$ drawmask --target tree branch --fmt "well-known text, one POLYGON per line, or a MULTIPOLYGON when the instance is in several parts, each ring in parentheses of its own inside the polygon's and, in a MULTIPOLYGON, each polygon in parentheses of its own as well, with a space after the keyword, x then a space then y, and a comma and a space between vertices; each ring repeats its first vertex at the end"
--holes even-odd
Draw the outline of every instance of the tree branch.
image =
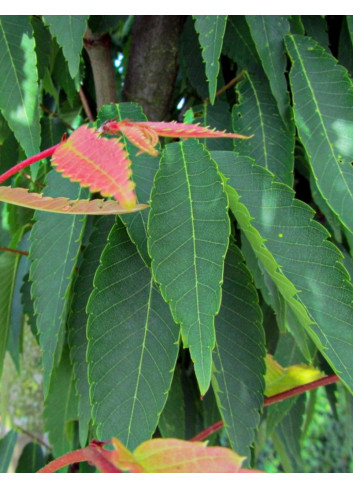
MULTIPOLYGON (((270 405, 301 394, 319 387, 332 384, 340 380, 337 375, 331 374, 315 381, 296 387, 275 395, 264 399, 264 408, 270 405)), ((207 438, 222 428, 224 425, 222 420, 220 420, 215 423, 199 433, 192 438, 191 437, 191 441, 201 441, 207 438)))
POLYGON ((97 109, 99 109, 102 105, 117 102, 116 85, 115 75, 111 51, 111 39, 109 34, 93 34, 91 30, 87 28, 84 38, 84 46, 90 59, 95 86, 97 109))

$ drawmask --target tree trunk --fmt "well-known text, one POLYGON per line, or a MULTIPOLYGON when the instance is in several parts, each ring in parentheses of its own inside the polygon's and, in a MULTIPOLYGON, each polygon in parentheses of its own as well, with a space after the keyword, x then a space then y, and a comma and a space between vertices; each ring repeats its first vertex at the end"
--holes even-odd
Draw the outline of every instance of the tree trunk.
POLYGON ((181 31, 187 16, 175 16, 169 15, 147 16, 136 16, 134 21, 129 59, 123 93, 123 100, 136 102, 141 105, 149 120, 162 121, 167 119, 170 109, 170 105, 178 67, 178 44, 181 31))

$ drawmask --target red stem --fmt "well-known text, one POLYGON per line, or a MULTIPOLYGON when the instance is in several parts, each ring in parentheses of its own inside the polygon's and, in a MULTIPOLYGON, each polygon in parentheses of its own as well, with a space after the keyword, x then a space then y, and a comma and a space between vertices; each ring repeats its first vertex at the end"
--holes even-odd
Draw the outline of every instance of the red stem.
POLYGON ((53 473, 66 466, 72 464, 86 461, 91 464, 96 466, 102 473, 119 473, 123 472, 110 462, 100 451, 100 447, 95 445, 93 442, 88 447, 82 448, 63 455, 57 458, 38 471, 38 473, 53 473))
POLYGON ((265 407, 270 405, 298 395, 317 388, 321 386, 329 385, 336 382, 340 380, 337 375, 331 374, 315 381, 293 388, 265 399, 264 404, 265 407))
POLYGON ((55 150, 61 143, 59 143, 35 155, 28 158, 28 159, 24 160, 11 168, 0 176, 0 184, 6 180, 12 176, 19 171, 28 166, 47 157, 52 156, 55 150))
POLYGON ((79 449, 63 455, 55 459, 38 471, 40 473, 53 473, 67 465, 80 462, 87 461, 87 448, 82 448, 84 449, 79 449))
MULTIPOLYGON (((298 395, 308 391, 316 389, 316 388, 334 383, 340 380, 338 376, 334 374, 331 374, 315 381, 296 387, 270 397, 265 398, 264 403, 264 408, 270 405, 298 395)), ((193 441, 201 441, 207 438, 219 430, 223 427, 223 422, 224 421, 220 420, 215 423, 199 433, 190 440, 193 441)))

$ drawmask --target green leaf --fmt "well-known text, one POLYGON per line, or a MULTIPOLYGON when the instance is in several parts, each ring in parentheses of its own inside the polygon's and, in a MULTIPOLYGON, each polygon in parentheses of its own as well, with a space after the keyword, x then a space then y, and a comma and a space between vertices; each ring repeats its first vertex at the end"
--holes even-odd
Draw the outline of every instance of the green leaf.
POLYGON ((12 457, 15 447, 17 439, 17 433, 11 429, 4 437, 0 439, 0 473, 7 473, 12 457))
POLYGON ((311 363, 316 352, 315 346, 291 308, 287 307, 287 303, 278 287, 267 271, 262 262, 257 257, 252 246, 243 232, 241 237, 242 249, 246 259, 246 263, 254 278, 256 286, 261 292, 264 299, 271 307, 275 314, 275 320, 281 333, 285 334, 289 331, 294 335, 303 354, 306 360, 311 363))
POLYGON ((185 408, 184 397, 181 380, 181 374, 180 367, 176 365, 172 382, 168 395, 167 401, 159 419, 158 427, 164 439, 165 438, 171 438, 186 439, 185 430, 185 408))
POLYGON ((264 379, 265 369, 265 337, 262 325, 262 314, 259 306, 257 293, 252 281, 252 277, 244 263, 239 249, 232 242, 226 257, 224 276, 222 305, 219 313, 216 317, 216 345, 213 356, 214 364, 212 383, 222 417, 232 448, 238 453, 247 457, 247 465, 249 465, 250 449, 255 437, 255 430, 258 426, 260 421, 260 410, 262 409, 265 385, 264 379))
MULTIPOLYGON (((12 313, 12 305, 14 296, 16 281, 17 271, 21 256, 20 254, 7 252, 0 255, 0 275, 1 279, 0 296, 0 378, 2 373, 4 359, 10 333, 12 313)), ((10 244, 10 248, 16 248, 16 247, 20 240, 25 228, 21 228, 13 239, 10 244)))
POLYGON ((35 473, 45 465, 45 459, 41 447, 36 443, 32 442, 25 445, 23 449, 17 464, 16 473, 35 473))
POLYGON ((54 458, 73 450, 74 435, 75 435, 72 421, 77 418, 77 397, 75 393, 74 376, 72 367, 70 363, 68 348, 64 348, 60 363, 53 373, 52 379, 50 384, 49 391, 44 403, 44 412, 45 428, 49 435, 49 440, 53 450, 54 458))
POLYGON ((238 16, 229 16, 227 23, 224 41, 224 51, 231 59, 237 63, 239 71, 245 69, 253 72, 261 70, 261 63, 253 40, 251 36, 249 28, 245 18, 245 16, 240 15, 238 16))
POLYGON ((286 36, 286 45, 292 63, 290 78, 294 100, 294 110, 299 136, 306 150, 318 188, 328 204, 348 228, 353 230, 353 214, 350 209, 353 204, 353 172, 351 164, 353 157, 353 94, 352 83, 348 76, 347 71, 341 66, 337 65, 337 61, 312 39, 302 36, 286 36))
POLYGON ((225 15, 195 15, 195 28, 199 35, 199 41, 202 48, 202 56, 206 66, 206 75, 209 85, 209 96, 211 104, 214 104, 217 86, 217 80, 220 67, 219 60, 222 48, 223 39, 225 31, 227 16, 225 15))
POLYGON ((353 307, 353 287, 348 273, 342 263, 342 253, 327 239, 328 233, 319 223, 313 220, 314 212, 309 206, 294 198, 294 191, 285 185, 274 181, 272 175, 264 168, 251 164, 248 158, 238 157, 232 153, 222 152, 212 152, 222 172, 228 177, 230 207, 236 218, 240 227, 248 239, 256 254, 277 286, 285 300, 325 358, 351 391, 353 387, 353 360, 352 356, 353 336, 352 319, 353 307))
MULTIPOLYGON (((232 132, 232 125, 231 114, 229 108, 229 104, 217 98, 214 104, 215 105, 205 104, 199 108, 202 110, 201 117, 197 117, 189 123, 200 123, 206 127, 214 128, 220 131, 232 132)), ((233 150, 233 141, 228 138, 199 138, 200 142, 202 142, 209 151, 214 150, 233 150)), ((195 113, 198 112, 199 107, 194 107, 195 113)))
MULTIPOLYGON (((69 302, 69 292, 80 244, 80 238, 85 224, 85 216, 71 216, 40 212, 36 212, 34 225, 31 232, 30 261, 31 259, 30 278, 32 282, 31 292, 34 303, 34 309, 37 316, 37 328, 40 335, 40 344, 43 355, 42 359, 44 371, 44 394, 47 395, 49 386, 51 373, 60 356, 61 349, 69 302)), ((87 189, 81 189, 77 183, 73 183, 63 178, 56 171, 51 171, 47 177, 44 194, 51 197, 64 196, 70 198, 87 197, 87 189)))
POLYGON ((286 66, 285 50, 283 40, 284 36, 289 33, 290 28, 288 16, 264 15, 247 15, 246 19, 256 46, 263 68, 268 78, 272 92, 277 103, 279 112, 285 124, 288 125, 291 118, 291 113, 289 103, 289 98, 286 81, 284 74, 286 66))
MULTIPOLYGON (((27 257, 19 255, 20 257, 16 271, 16 277, 13 285, 12 296, 11 316, 10 323, 11 327, 9 333, 7 348, 17 369, 20 373, 20 353, 22 349, 21 334, 23 327, 23 307, 21 301, 21 288, 23 283, 24 277, 28 274, 30 263, 27 257)), ((28 231, 17 244, 16 249, 21 251, 28 252, 29 244, 28 236, 30 235, 28 231)), ((20 233, 22 236, 24 229, 20 233)))
POLYGON ((305 396, 301 395, 296 401, 284 418, 282 420, 276 430, 276 435, 273 435, 274 443, 286 472, 303 472, 303 462, 301 457, 300 446, 301 427, 305 408, 305 396))
POLYGON ((205 68, 203 63, 202 56, 197 34, 195 30, 194 22, 191 16, 187 17, 181 37, 181 63, 186 73, 189 84, 196 90, 198 95, 204 100, 208 95, 208 86, 205 74, 205 68))
MULTIPOLYGON (((133 172, 131 178, 136 184, 136 193, 138 202, 143 203, 148 203, 150 199, 150 193, 152 188, 154 176, 158 168, 159 161, 159 157, 153 157, 146 153, 140 154, 138 148, 131 143, 122 134, 122 140, 132 162, 131 168, 133 172)), ((151 261, 147 249, 147 225, 149 209, 138 212, 133 215, 126 215, 121 218, 127 228, 128 233, 131 239, 136 245, 139 252, 146 265, 150 266, 151 261)), ((108 119, 116 117, 120 120, 125 119, 129 119, 133 121, 143 121, 147 120, 141 109, 137 104, 131 103, 121 103, 119 104, 112 104, 103 106, 98 114, 97 123, 98 127, 108 119)))
POLYGON ((345 16, 343 20, 340 34, 339 38, 338 51, 338 59, 340 64, 346 67, 349 73, 351 78, 353 73, 353 40, 352 42, 353 34, 353 22, 348 20, 348 18, 353 18, 350 16, 345 16), (350 21, 351 22, 350 31, 348 27, 350 21))
POLYGON ((88 16, 82 15, 44 15, 44 21, 49 27, 51 33, 57 40, 58 44, 62 47, 64 55, 67 61, 71 78, 75 78, 79 70, 80 61, 80 57, 83 45, 83 36, 87 27, 87 20, 88 16))
POLYGON ((305 34, 305 30, 302 19, 302 16, 298 15, 291 15, 290 17, 289 15, 290 29, 291 33, 296 34, 305 34))
POLYGON ((0 105, 1 111, 28 157, 39 152, 40 140, 40 131, 38 101, 38 76, 36 63, 35 42, 28 16, 0 16, 0 105))
POLYGON ((42 19, 37 16, 31 16, 30 20, 33 28, 33 32, 35 40, 35 47, 37 58, 38 75, 41 80, 43 79, 45 72, 49 66, 51 53, 52 44, 51 39, 50 33, 47 27, 43 23, 42 19))
POLYGON ((281 181, 291 186, 293 182, 294 148, 294 125, 289 131, 285 126, 278 111, 276 102, 272 94, 266 77, 261 74, 253 74, 245 71, 244 78, 237 86, 239 101, 238 105, 233 106, 233 130, 242 134, 255 135, 252 139, 240 140, 235 143, 236 152, 253 158, 257 164, 268 169, 281 181))
MULTIPOLYGON (((62 90, 66 93, 68 101, 67 102, 72 110, 74 106, 75 102, 75 98, 78 97, 77 93, 79 89, 79 82, 78 75, 74 80, 70 75, 68 63, 61 49, 58 49, 53 66, 52 72, 48 74, 48 78, 46 88, 52 92, 55 90, 55 86, 59 85, 62 90), (50 79, 49 81, 50 74, 52 79, 50 83, 50 79), (51 83, 54 87, 49 88, 51 83)), ((68 120, 63 113, 65 109, 64 102, 59 106, 60 110, 59 114, 62 119, 69 123, 73 122, 68 120)), ((83 110, 82 109, 82 104, 80 103, 79 111, 83 110)), ((53 92, 52 94, 55 99, 55 95, 53 92)))
POLYGON ((114 436, 131 449, 151 437, 155 430, 169 390, 178 351, 179 331, 172 318, 168 306, 163 300, 153 282, 150 271, 141 258, 135 246, 130 240, 122 222, 119 218, 111 231, 94 279, 94 290, 86 307, 89 314, 87 335, 88 343, 87 359, 89 364, 89 378, 93 420, 97 428, 97 434, 100 439, 109 439, 114 436))
POLYGON ((162 296, 169 304, 175 321, 181 324, 181 330, 184 347, 189 347, 201 393, 205 394, 211 381, 212 353, 215 344, 214 317, 219 311, 221 300, 221 285, 223 277, 223 264, 228 245, 229 224, 227 199, 222 182, 215 163, 201 144, 194 139, 185 142, 169 144, 165 149, 161 161, 159 170, 156 175, 151 197, 151 206, 149 218, 149 251, 152 258, 152 268, 155 279, 160 284, 162 296))
POLYGON ((75 375, 76 387, 79 399, 78 403, 79 423, 79 433, 80 443, 82 447, 86 445, 88 433, 89 424, 91 417, 91 406, 89 397, 88 366, 86 359, 87 342, 86 327, 88 316, 86 312, 86 306, 90 295, 93 289, 93 281, 94 275, 99 264, 99 260, 105 246, 109 232, 114 224, 115 220, 112 216, 102 216, 95 220, 94 230, 91 236, 88 246, 85 250, 83 256, 83 260, 79 268, 79 272, 74 284, 74 293, 71 305, 71 310, 68 322, 69 334, 70 353, 75 375))
POLYGON ((323 15, 302 15, 301 19, 305 29, 306 35, 312 38, 316 41, 330 53, 330 49, 329 44, 330 44, 328 34, 328 26, 326 21, 323 15))

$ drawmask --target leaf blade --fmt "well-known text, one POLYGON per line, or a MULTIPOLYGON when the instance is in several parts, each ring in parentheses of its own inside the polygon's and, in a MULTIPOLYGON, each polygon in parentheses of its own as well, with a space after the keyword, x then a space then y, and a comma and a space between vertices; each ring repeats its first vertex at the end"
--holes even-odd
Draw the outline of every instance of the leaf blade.
MULTIPOLYGON (((34 216, 36 220, 30 235, 31 244, 29 257, 31 261, 30 273, 31 287, 31 294, 34 301, 34 309, 37 316, 37 326, 42 354, 42 359, 44 370, 44 395, 48 394, 51 374, 61 350, 61 343, 69 304, 68 295, 80 245, 80 238, 84 228, 85 218, 74 216, 66 216, 58 214, 38 213, 34 216)), ((47 186, 44 192, 53 196, 57 193, 63 193, 71 197, 75 197, 86 191, 81 189, 77 185, 61 178, 59 174, 53 171, 47 175, 47 186)))
POLYGON ((56 170, 62 173, 62 176, 70 178, 71 181, 79 181, 81 186, 88 186, 92 192, 100 191, 103 196, 107 197, 114 196, 124 208, 130 209, 134 207, 136 203, 136 197, 133 190, 135 186, 134 182, 130 180, 131 172, 129 169, 131 162, 128 158, 123 146, 117 139, 112 139, 100 138, 98 132, 90 128, 86 125, 82 125, 72 133, 68 139, 57 147, 54 152, 52 158, 52 164, 56 170))
POLYGON ((127 233, 123 224, 119 218, 111 231, 94 280, 94 289, 87 306, 89 317, 87 330, 90 394, 93 407, 92 415, 97 427, 97 434, 102 440, 116 436, 130 448, 151 437, 157 425, 159 415, 166 401, 166 394, 170 385, 178 351, 179 332, 171 317, 168 306, 163 300, 153 282, 149 268, 144 263, 127 233))
POLYGON ((259 424, 265 386, 264 378, 265 370, 265 337, 262 325, 262 314, 258 302, 257 292, 252 282, 252 278, 244 263, 240 250, 231 242, 226 259, 222 303, 220 311, 215 320, 216 328, 216 347, 213 355, 214 367, 212 377, 212 383, 224 424, 233 450, 242 455, 247 457, 247 466, 249 465, 250 449, 255 437, 255 430, 259 424))
POLYGON ((220 67, 219 58, 221 53, 223 40, 227 21, 227 15, 195 15, 195 28, 199 36, 199 40, 202 50, 202 56, 206 66, 206 75, 209 86, 209 97, 212 105, 214 103, 217 86, 217 79, 220 67))
POLYGON ((89 397, 88 364, 86 358, 86 353, 88 344, 86 331, 87 327, 88 315, 86 311, 87 302, 93 289, 93 279, 110 230, 114 224, 114 218, 101 217, 95 220, 94 228, 87 247, 84 251, 78 274, 74 284, 74 289, 70 315, 68 320, 70 355, 74 370, 75 378, 76 391, 78 395, 79 431, 80 444, 83 448, 86 445, 91 414, 91 406, 89 397))
POLYGON ((33 36, 32 29, 27 16, 0 16, 0 60, 2 68, 0 72, 0 103, 2 112, 14 134, 28 156, 38 153, 40 144, 40 130, 38 104, 38 78, 36 62, 35 43, 33 36))
POLYGON ((101 199, 87 200, 89 199, 78 199, 74 200, 66 197, 51 197, 43 194, 31 193, 26 189, 17 187, 17 188, 8 187, 4 186, 0 186, 0 201, 22 206, 40 211, 44 211, 68 215, 80 214, 89 215, 122 214, 133 212, 137 212, 148 207, 144 204, 138 204, 132 209, 128 210, 121 206, 118 202, 111 200, 105 201, 101 199))
POLYGON ((353 172, 350 164, 353 158, 353 139, 351 135, 351 129, 353 125, 353 93, 352 84, 345 69, 337 64, 336 60, 312 39, 298 35, 290 35, 285 38, 286 47, 292 62, 290 77, 294 100, 294 113, 300 138, 308 154, 310 165, 316 179, 318 187, 322 195, 333 210, 348 229, 353 229, 353 221, 348 202, 353 203, 353 172))
POLYGON ((159 170, 156 175, 151 197, 151 208, 149 216, 149 252, 152 258, 152 270, 156 281, 160 284, 162 296, 169 303, 175 321, 181 324, 182 337, 184 346, 189 347, 202 395, 206 392, 209 386, 211 377, 212 351, 215 342, 214 325, 214 317, 220 307, 224 257, 228 246, 229 222, 227 211, 227 199, 215 163, 197 140, 167 145, 159 170))
POLYGON ((289 131, 282 120, 267 80, 261 73, 254 73, 244 72, 244 79, 236 86, 239 94, 239 104, 234 106, 232 115, 234 131, 253 133, 254 137, 250 139, 237 141, 236 151, 243 155, 253 158, 257 164, 263 166, 275 174, 279 180, 291 186, 293 182, 294 158, 294 125, 289 131))
POLYGON ((80 56, 83 46, 83 37, 86 30, 88 16, 78 15, 47 15, 43 17, 46 24, 47 24, 52 35, 57 38, 58 44, 63 48, 63 53, 68 63, 69 71, 72 78, 75 78, 79 70, 80 56))
POLYGON ((285 35, 289 33, 290 27, 287 16, 283 16, 273 15, 269 16, 263 15, 247 15, 246 19, 264 70, 269 80, 272 92, 277 102, 279 112, 285 124, 288 125, 291 117, 291 113, 289 103, 289 96, 287 89, 284 73, 286 64, 285 51, 283 39, 285 35))
POLYGON ((320 224, 313 220, 313 210, 302 202, 294 198, 293 190, 283 184, 273 181, 273 177, 264 168, 249 164, 249 160, 237 157, 231 153, 212 152, 213 156, 224 173, 229 179, 229 183, 235 191, 234 196, 230 196, 231 200, 230 206, 259 259, 278 287, 282 295, 320 351, 350 390, 353 388, 352 363, 353 330, 351 324, 353 289, 348 273, 342 263, 342 253, 327 239, 328 233, 320 224))

